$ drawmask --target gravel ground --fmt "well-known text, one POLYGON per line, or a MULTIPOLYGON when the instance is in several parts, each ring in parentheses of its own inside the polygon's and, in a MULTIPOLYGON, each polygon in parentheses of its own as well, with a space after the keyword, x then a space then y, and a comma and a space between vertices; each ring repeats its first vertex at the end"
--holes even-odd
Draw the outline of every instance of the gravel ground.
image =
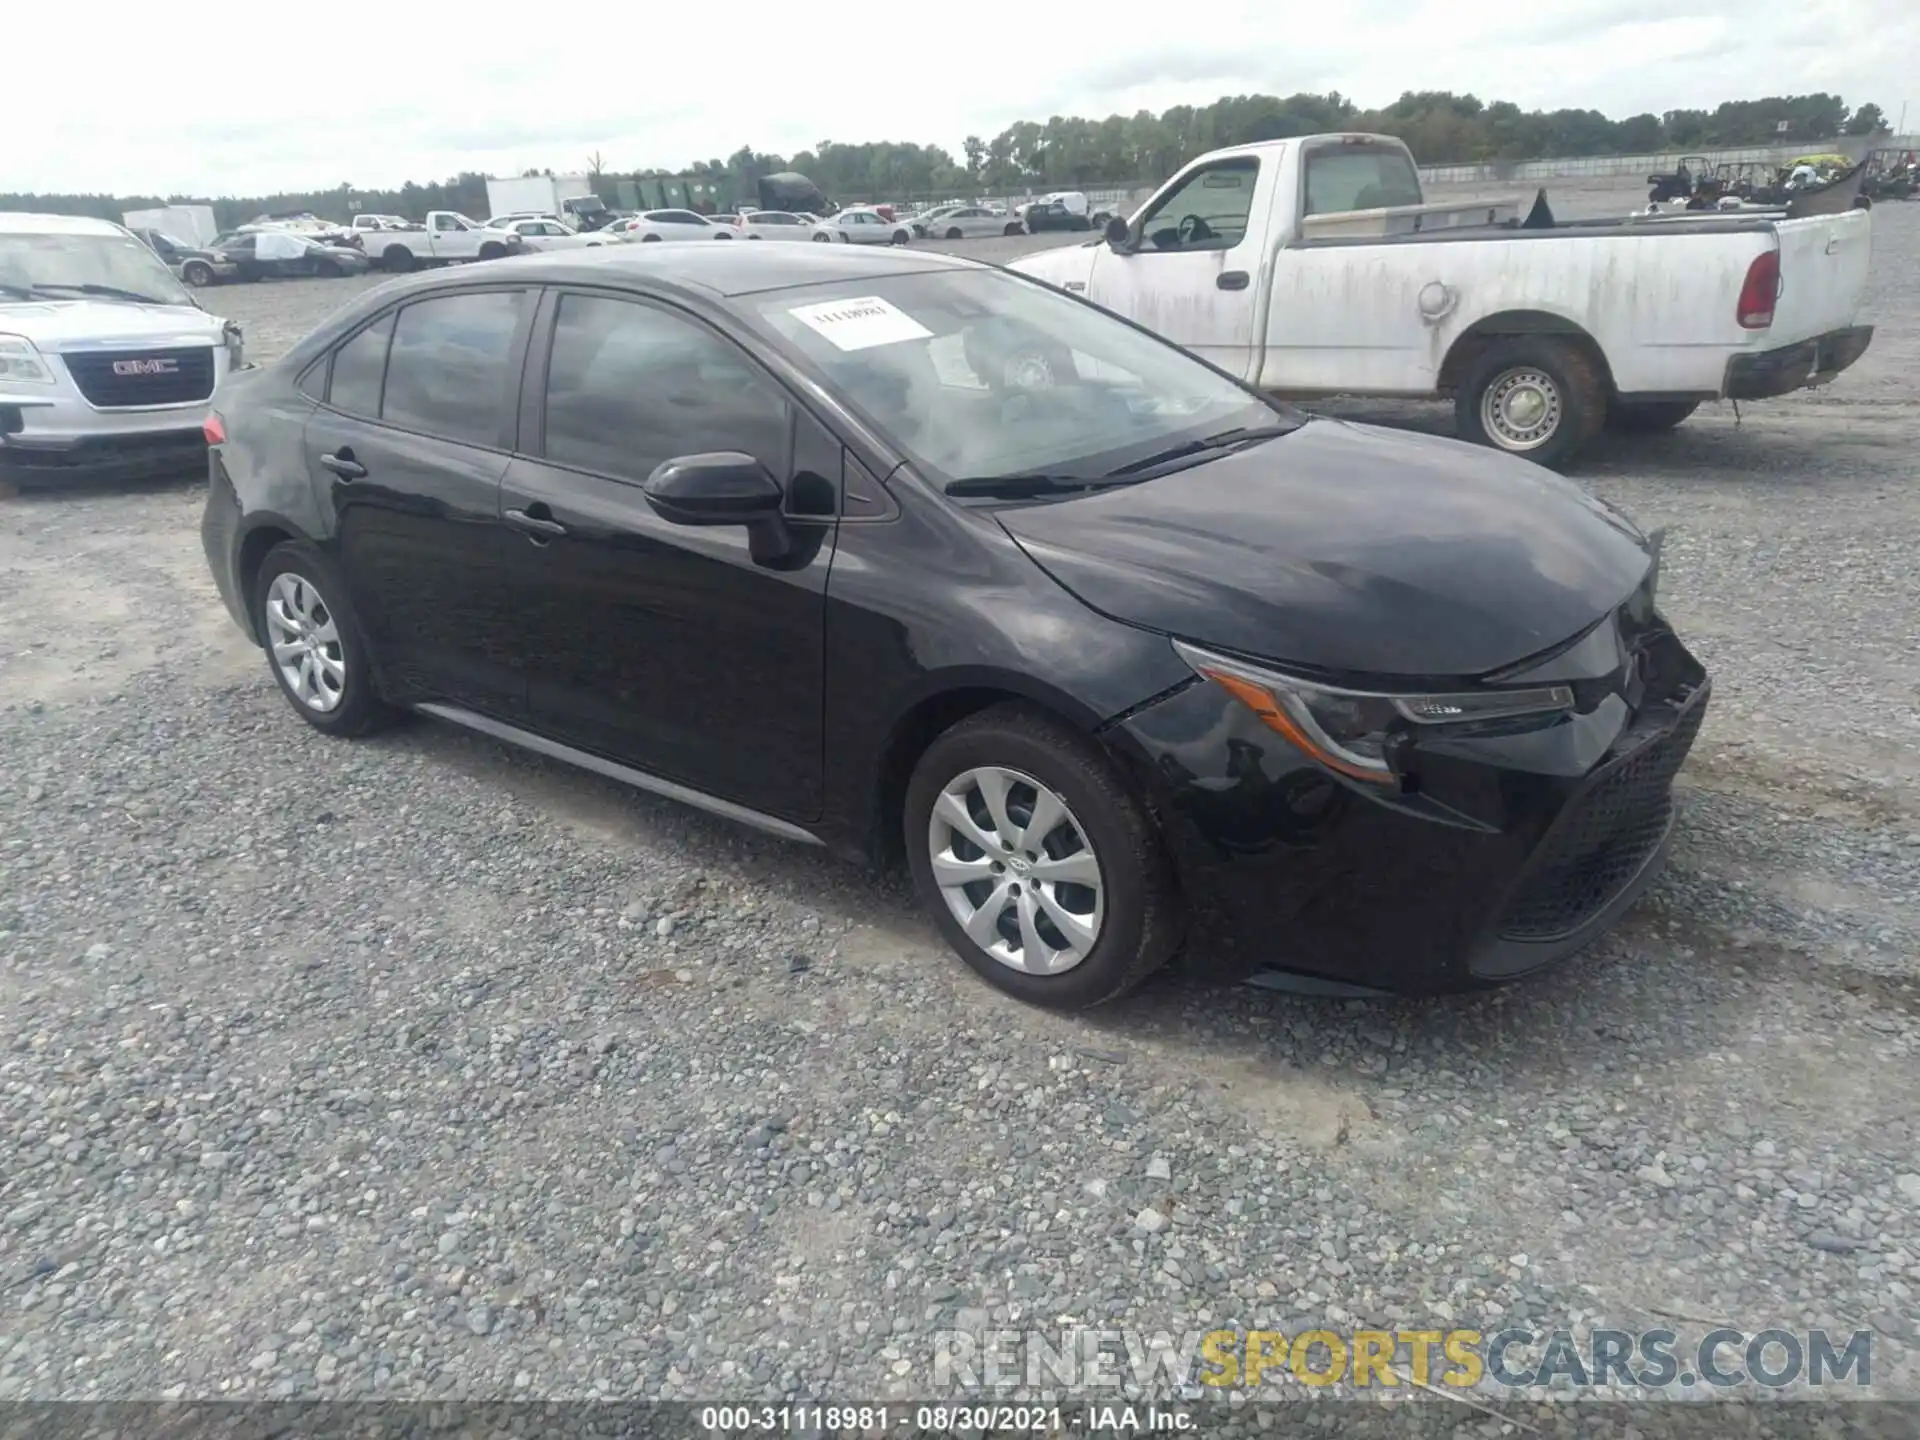
MULTIPOLYGON (((1909 565, 1920 544, 1915 451, 1920 205, 1876 210, 1873 350, 1830 391, 1695 419, 1673 435, 1603 448, 1579 478, 1647 523, 1669 526, 1666 605, 1717 675, 1671 871, 1615 935, 1551 976, 1486 996, 1423 1003, 1318 1001, 1167 979, 1112 1011, 1063 1020, 1001 1000, 944 952, 900 885, 428 722, 348 747, 301 726, 217 605, 196 540, 202 491, 191 483, 0 500, 0 1363, 0 1398, 614 1396, 871 1398, 931 1394, 932 1332, 952 1327, 1385 1325, 1873 1328, 1875 1393, 1920 1396, 1920 964, 1920 623, 1909 565)), ((357 288, 347 281, 240 286, 212 297, 271 355, 357 288)), ((1445 429, 1437 407, 1352 405, 1341 413, 1445 429)), ((1637 194, 1617 185, 1568 198, 1616 210, 1637 194)), ((999 256, 1021 241, 954 247, 999 256)))

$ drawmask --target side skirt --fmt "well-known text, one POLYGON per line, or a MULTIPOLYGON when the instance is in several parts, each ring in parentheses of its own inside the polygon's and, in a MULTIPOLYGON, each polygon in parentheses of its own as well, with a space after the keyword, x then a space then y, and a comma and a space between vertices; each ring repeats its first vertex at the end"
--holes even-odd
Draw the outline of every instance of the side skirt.
POLYGON ((432 702, 414 706, 418 711, 508 743, 599 774, 647 792, 691 806, 786 839, 813 845, 824 843, 811 832, 792 823, 575 748, 485 716, 457 707, 432 702))

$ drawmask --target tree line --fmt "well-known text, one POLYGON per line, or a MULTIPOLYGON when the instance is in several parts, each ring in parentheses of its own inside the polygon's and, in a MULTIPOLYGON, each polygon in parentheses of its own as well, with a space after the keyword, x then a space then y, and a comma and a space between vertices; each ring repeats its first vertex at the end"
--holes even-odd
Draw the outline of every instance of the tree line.
MULTIPOLYGON (((1361 130, 1399 136, 1424 165, 1682 151, 1783 143, 1815 145, 1842 136, 1869 136, 1888 129, 1880 107, 1870 103, 1850 109, 1840 96, 1823 93, 1723 102, 1713 110, 1685 109, 1614 119, 1594 110, 1525 111, 1515 104, 1440 91, 1409 92, 1384 108, 1362 109, 1341 93, 1226 96, 1208 104, 1095 119, 1069 116, 1017 122, 993 137, 967 136, 957 156, 941 146, 904 142, 824 142, 789 157, 746 148, 678 170, 611 168, 597 152, 586 161, 596 189, 617 206, 625 193, 699 195, 702 208, 752 200, 754 181, 769 173, 797 169, 837 201, 881 200, 1157 183, 1195 156, 1223 146, 1340 130, 1361 130), (661 181, 682 182, 679 191, 659 189, 661 181)), ((0 194, 0 207, 117 217, 127 210, 169 203, 211 203, 223 228, 266 212, 307 211, 344 220, 354 200, 362 210, 419 217, 430 209, 450 209, 481 217, 487 212, 485 176, 470 171, 440 182, 412 183, 390 190, 363 190, 345 183, 328 189, 245 198, 0 194)))

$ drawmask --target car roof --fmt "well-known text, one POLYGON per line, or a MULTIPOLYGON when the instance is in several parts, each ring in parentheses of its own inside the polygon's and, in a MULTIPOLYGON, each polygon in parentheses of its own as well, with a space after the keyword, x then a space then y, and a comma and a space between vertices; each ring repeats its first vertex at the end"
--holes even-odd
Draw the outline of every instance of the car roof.
POLYGON ((97 218, 26 212, 0 211, 0 233, 60 235, 121 235, 126 233, 123 227, 113 222, 97 218))

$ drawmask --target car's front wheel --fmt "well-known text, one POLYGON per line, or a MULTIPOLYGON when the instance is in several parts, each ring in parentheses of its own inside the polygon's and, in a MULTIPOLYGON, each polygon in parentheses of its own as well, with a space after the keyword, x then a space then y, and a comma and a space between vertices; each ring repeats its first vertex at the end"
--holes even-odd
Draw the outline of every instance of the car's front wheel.
POLYGON ((214 279, 213 271, 209 265, 200 261, 190 261, 183 267, 182 278, 190 285, 196 288, 201 288, 211 285, 214 279))
POLYGON ((917 891, 949 942, 973 969, 998 988, 1026 1002, 1071 1011, 1122 996, 1160 968, 1178 947, 1183 926, 1176 888, 1154 822, 1099 749, 1064 722, 1025 705, 1007 703, 966 718, 933 742, 915 768, 905 799, 905 834, 917 891))
POLYGON ((313 727, 332 736, 349 737, 366 733, 391 718, 391 712, 374 689, 364 641, 342 581, 331 565, 310 545, 288 541, 275 547, 265 558, 254 584, 256 630, 266 650, 274 678, 296 712, 313 727))

